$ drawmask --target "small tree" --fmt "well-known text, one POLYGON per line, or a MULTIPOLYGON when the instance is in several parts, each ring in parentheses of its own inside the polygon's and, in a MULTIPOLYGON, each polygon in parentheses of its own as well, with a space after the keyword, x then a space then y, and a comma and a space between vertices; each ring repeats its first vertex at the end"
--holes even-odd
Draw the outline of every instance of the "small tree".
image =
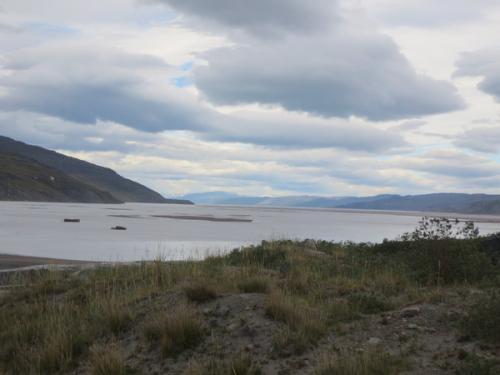
POLYGON ((435 240, 458 239, 476 239, 479 235, 479 230, 472 221, 468 221, 462 222, 457 219, 451 219, 444 217, 429 217, 425 216, 420 220, 417 227, 413 232, 409 232, 402 235, 401 238, 404 241, 435 240))
POLYGON ((467 282, 481 279, 488 268, 488 262, 485 256, 480 252, 478 240, 479 231, 473 222, 469 221, 462 222, 457 219, 423 217, 414 231, 403 235, 400 239, 407 243, 407 254, 409 262, 417 279, 427 284, 447 284, 455 282, 467 282))

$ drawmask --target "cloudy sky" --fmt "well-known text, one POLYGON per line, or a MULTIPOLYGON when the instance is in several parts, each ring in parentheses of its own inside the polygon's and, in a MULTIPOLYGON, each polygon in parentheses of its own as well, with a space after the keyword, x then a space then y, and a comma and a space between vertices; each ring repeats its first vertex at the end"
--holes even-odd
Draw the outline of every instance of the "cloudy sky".
POLYGON ((496 0, 220 0, 0 0, 0 134, 36 144, 112 168, 169 196, 206 191, 225 191, 255 195, 368 195, 382 193, 477 192, 500 193, 500 2, 496 0))

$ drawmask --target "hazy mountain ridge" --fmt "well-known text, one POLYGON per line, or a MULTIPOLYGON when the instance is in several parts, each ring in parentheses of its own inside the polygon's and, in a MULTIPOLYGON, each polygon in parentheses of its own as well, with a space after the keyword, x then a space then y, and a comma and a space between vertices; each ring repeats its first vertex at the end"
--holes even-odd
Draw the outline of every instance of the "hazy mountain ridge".
POLYGON ((331 197, 309 196, 269 197, 261 197, 241 196, 236 194, 220 192, 201 193, 191 194, 184 197, 200 204, 245 205, 284 207, 329 208, 361 209, 368 210, 420 211, 439 212, 450 212, 474 214, 500 214, 500 195, 445 193, 403 196, 399 195, 380 195, 364 197, 331 197))
POLYGON ((123 177, 111 169, 103 167, 40 147, 27 144, 6 137, 0 136, 0 153, 17 155, 21 158, 29 159, 43 166, 60 172, 74 179, 99 191, 106 192, 112 196, 115 201, 120 202, 166 203, 192 204, 193 203, 185 200, 167 199, 156 192, 138 183, 123 177))

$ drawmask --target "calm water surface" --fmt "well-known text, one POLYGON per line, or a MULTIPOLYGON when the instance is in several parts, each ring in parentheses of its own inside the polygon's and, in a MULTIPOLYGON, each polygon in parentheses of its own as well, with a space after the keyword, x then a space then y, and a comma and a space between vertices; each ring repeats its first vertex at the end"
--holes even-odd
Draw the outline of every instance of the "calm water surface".
MULTIPOLYGON (((224 252, 236 247, 273 239, 303 239, 308 238, 341 241, 345 240, 377 242, 413 230, 422 214, 403 213, 399 214, 364 212, 344 212, 326 209, 301 209, 246 207, 166 205, 151 204, 97 205, 56 203, 0 202, 0 253, 87 260, 120 261, 151 259, 161 255, 168 259, 200 258, 209 254, 224 252), (77 224, 64 223, 64 218, 77 218, 82 221, 77 224), (127 231, 114 231, 109 229, 118 225, 127 227, 127 231)), ((500 232, 500 217, 484 217, 474 217, 482 222, 478 224, 482 234, 500 232)))

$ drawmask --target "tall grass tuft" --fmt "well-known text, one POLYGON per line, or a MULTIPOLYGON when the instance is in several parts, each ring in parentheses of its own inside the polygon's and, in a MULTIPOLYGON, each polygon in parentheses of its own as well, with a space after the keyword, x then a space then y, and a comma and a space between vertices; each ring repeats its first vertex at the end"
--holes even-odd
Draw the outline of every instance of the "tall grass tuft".
POLYGON ((152 344, 159 344, 163 355, 166 356, 178 354, 187 349, 195 347, 202 341, 205 334, 199 314, 193 306, 186 304, 178 306, 169 312, 162 312, 153 317, 145 323, 143 330, 145 338, 152 344))

